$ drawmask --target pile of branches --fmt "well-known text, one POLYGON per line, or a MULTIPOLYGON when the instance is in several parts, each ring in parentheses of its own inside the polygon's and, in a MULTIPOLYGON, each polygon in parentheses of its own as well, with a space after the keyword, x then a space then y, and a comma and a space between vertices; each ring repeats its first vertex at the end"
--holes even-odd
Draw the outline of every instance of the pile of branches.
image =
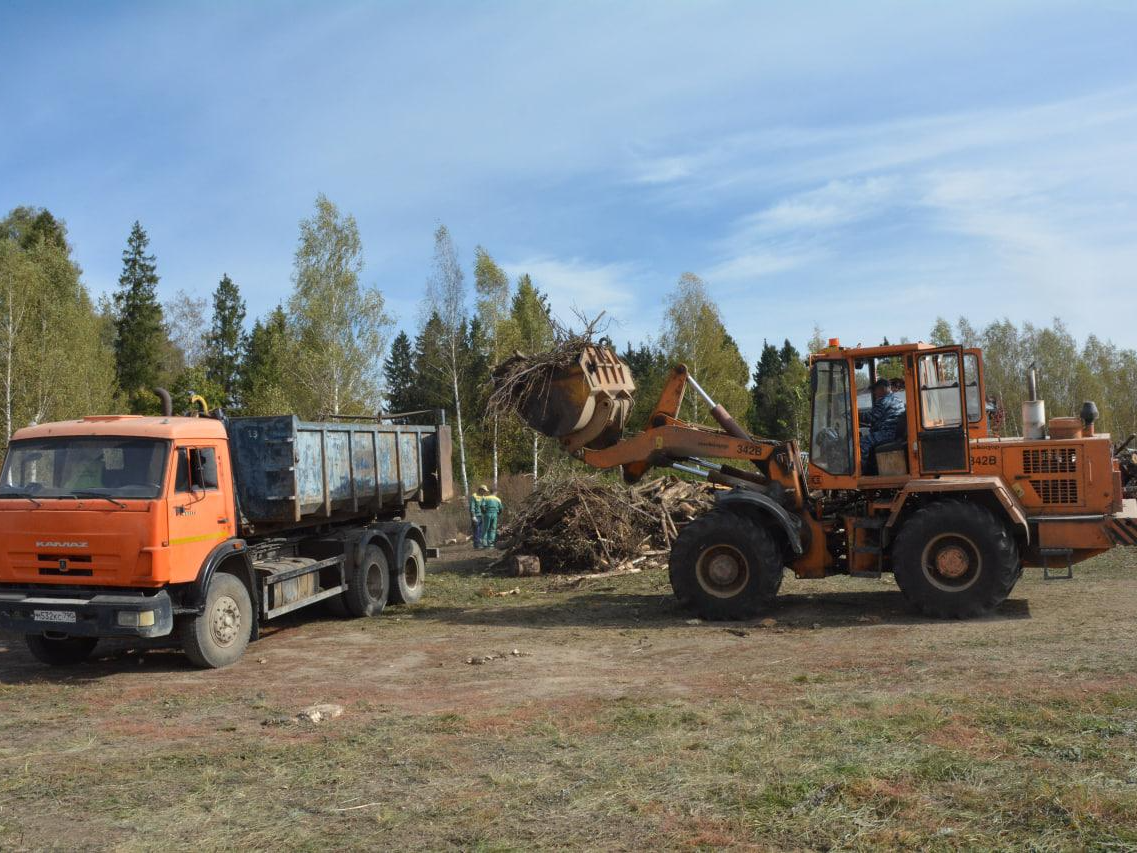
POLYGON ((630 488, 596 476, 580 476, 567 479, 542 481, 510 519, 501 532, 508 556, 538 556, 542 572, 604 572, 666 564, 669 550, 681 527, 713 506, 714 486, 687 482, 672 476, 662 477, 630 488))
POLYGON ((598 334, 603 332, 602 320, 604 316, 603 312, 591 321, 581 318, 585 325, 582 331, 576 331, 553 320, 553 344, 548 350, 533 354, 525 354, 517 351, 510 357, 495 367, 492 374, 493 390, 488 399, 486 408, 488 417, 503 417, 521 412, 534 400, 543 401, 547 398, 551 382, 557 374, 578 360, 584 348, 593 342, 598 334))

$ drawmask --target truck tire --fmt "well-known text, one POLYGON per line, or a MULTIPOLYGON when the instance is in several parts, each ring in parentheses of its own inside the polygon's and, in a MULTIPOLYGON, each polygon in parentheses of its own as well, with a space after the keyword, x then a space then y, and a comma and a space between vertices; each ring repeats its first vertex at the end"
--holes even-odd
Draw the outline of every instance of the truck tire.
POLYGON ((205 668, 221 668, 236 662, 243 654, 249 642, 253 621, 252 603, 246 585, 233 574, 218 572, 211 578, 206 593, 205 607, 200 615, 185 618, 180 624, 180 637, 182 649, 193 664, 205 668))
POLYGON ((342 595, 342 600, 349 614, 356 617, 373 616, 379 615, 387 603, 390 590, 390 571, 388 562, 381 548, 376 545, 370 545, 365 550, 361 558, 348 573, 347 582, 348 588, 342 595))
POLYGON ((770 532, 753 521, 725 510, 711 511, 687 525, 673 545, 669 563, 669 573, 672 587, 680 603, 695 609, 702 617, 712 620, 735 620, 752 618, 775 600, 783 576, 783 559, 777 544, 770 532))
POLYGON ((409 538, 404 541, 404 549, 402 565, 396 571, 392 571, 392 580, 390 592, 390 602, 396 604, 414 604, 420 601, 423 595, 425 584, 425 559, 421 547, 417 541, 409 538))
POLYGON ((1007 527, 982 505, 956 500, 941 500, 922 508, 903 523, 892 551, 893 575, 906 599, 924 614, 938 618, 969 618, 992 611, 1007 598, 1021 574, 1022 566, 1017 544, 1007 527))
POLYGON ((99 639, 92 637, 51 637, 40 634, 27 634, 25 640, 28 648, 33 657, 40 662, 52 666, 67 666, 82 663, 91 655, 99 639))

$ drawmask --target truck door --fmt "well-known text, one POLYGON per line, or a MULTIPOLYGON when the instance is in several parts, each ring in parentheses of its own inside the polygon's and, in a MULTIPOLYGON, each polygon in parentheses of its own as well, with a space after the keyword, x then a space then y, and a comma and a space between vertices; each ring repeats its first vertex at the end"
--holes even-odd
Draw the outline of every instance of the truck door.
POLYGON ((915 356, 915 375, 918 392, 919 418, 918 444, 921 473, 970 473, 970 461, 963 351, 961 347, 945 347, 937 349, 917 352, 915 356))
POLYGON ((216 446, 203 445, 175 448, 174 481, 169 504, 169 543, 171 550, 171 582, 193 581, 208 554, 222 541, 232 535, 235 526, 228 489, 222 489, 222 472, 218 469, 224 456, 216 446))

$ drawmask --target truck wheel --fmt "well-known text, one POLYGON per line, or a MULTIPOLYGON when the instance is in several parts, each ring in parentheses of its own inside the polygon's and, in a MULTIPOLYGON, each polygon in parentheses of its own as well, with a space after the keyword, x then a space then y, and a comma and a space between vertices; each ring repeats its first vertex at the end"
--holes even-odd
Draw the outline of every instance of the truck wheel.
POLYGON ((203 668, 221 668, 236 662, 248 646, 253 620, 251 600, 244 583, 233 574, 217 573, 210 579, 203 614, 186 618, 180 625, 180 637, 183 650, 192 663, 203 668))
POLYGON ((1007 527, 983 506, 956 500, 942 500, 921 509, 903 524, 893 548, 893 570, 896 581, 906 599, 927 615, 939 618, 965 618, 984 614, 994 609, 1006 599, 1021 573, 1021 562, 1016 542, 1007 527))
POLYGON ((93 637, 52 637, 41 634, 27 634, 25 640, 28 648, 34 658, 42 663, 53 666, 66 666, 80 664, 89 657, 99 640, 93 637))
POLYGON ((390 601, 395 604, 413 604, 419 602, 423 595, 425 584, 425 560, 421 547, 417 541, 407 538, 404 543, 403 565, 396 571, 392 572, 393 577, 390 592, 390 601))
POLYGON ((776 542, 767 530, 751 520, 727 511, 713 511, 688 524, 673 545, 669 563, 669 574, 673 590, 681 603, 692 607, 705 618, 713 620, 749 619, 774 601, 782 580, 783 562, 776 542))
POLYGON ((390 588, 390 578, 388 562, 381 548, 375 545, 369 545, 365 550, 361 559, 348 574, 348 588, 343 594, 343 601, 350 615, 358 617, 379 615, 387 604, 390 588))

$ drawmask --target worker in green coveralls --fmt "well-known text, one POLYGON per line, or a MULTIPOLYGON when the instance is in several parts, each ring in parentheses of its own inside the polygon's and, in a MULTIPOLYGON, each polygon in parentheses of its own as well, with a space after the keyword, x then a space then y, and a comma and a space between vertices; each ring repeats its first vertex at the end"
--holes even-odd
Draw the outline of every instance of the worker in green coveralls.
POLYGON ((481 507, 482 511, 482 548, 493 548, 496 542, 498 525, 498 519, 502 511, 502 502, 496 493, 496 488, 483 494, 481 507))
POLYGON ((487 491, 485 486, 481 485, 474 493, 470 495, 468 504, 471 519, 473 543, 475 549, 480 549, 482 546, 481 542, 482 538, 482 504, 483 494, 487 491))

